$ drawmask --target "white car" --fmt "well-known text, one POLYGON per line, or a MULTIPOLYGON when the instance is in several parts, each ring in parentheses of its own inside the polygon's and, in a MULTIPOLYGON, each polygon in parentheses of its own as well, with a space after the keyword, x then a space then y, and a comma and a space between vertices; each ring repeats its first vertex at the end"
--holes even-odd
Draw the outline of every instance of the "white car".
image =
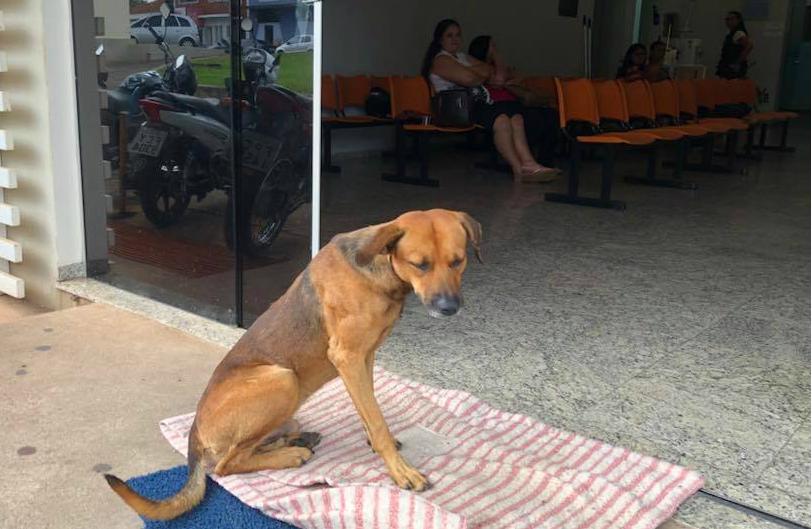
POLYGON ((147 24, 152 27, 159 36, 163 37, 167 44, 186 46, 200 46, 199 30, 193 19, 187 16, 172 14, 165 19, 165 26, 162 15, 156 14, 146 16, 132 23, 130 27, 130 37, 137 43, 154 43, 155 39, 148 29, 147 24))
POLYGON ((291 53, 311 51, 313 50, 313 40, 312 35, 298 35, 293 37, 278 47, 275 51, 277 53, 291 53))

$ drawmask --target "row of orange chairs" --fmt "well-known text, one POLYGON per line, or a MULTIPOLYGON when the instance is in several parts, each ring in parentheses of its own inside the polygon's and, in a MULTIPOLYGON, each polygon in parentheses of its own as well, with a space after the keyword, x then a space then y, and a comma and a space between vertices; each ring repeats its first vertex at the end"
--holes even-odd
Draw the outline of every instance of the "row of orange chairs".
POLYGON ((640 184, 695 189, 697 185, 682 180, 682 172, 689 148, 696 143, 704 145, 703 168, 710 171, 715 138, 726 136, 730 165, 734 164, 736 149, 736 132, 749 128, 744 121, 736 119, 698 119, 698 110, 690 96, 694 87, 689 83, 681 85, 684 96, 680 98, 680 85, 672 80, 650 85, 647 81, 621 82, 615 80, 561 79, 555 78, 561 128, 571 146, 571 163, 567 193, 546 193, 545 198, 551 201, 619 209, 625 208, 625 203, 611 199, 614 161, 618 147, 626 146, 650 149, 646 177, 628 177, 627 181, 640 184), (599 199, 579 195, 579 167, 582 145, 603 148, 603 167, 601 191, 599 199), (656 178, 657 158, 657 147, 663 144, 676 146, 675 171, 672 179, 656 178))
MULTIPOLYGON (((603 145, 630 145, 675 144, 677 148, 674 179, 664 180, 655 178, 656 149, 652 149, 646 179, 630 179, 639 183, 694 188, 693 184, 679 181, 684 162, 689 147, 698 143, 704 147, 702 169, 711 171, 714 140, 723 135, 727 140, 728 170, 732 169, 736 155, 737 131, 747 131, 746 154, 751 155, 753 126, 762 125, 762 147, 766 125, 781 122, 785 124, 797 114, 781 112, 767 113, 752 112, 741 119, 712 116, 720 105, 740 103, 755 107, 756 89, 753 81, 693 80, 622 83, 614 80, 596 81, 569 78, 529 77, 524 80, 525 87, 551 99, 558 108, 562 131, 576 150, 580 144, 603 145), (582 133, 574 135, 565 133, 580 128, 582 133)), ((333 128, 360 127, 394 124, 396 129, 397 174, 384 176, 386 180, 436 186, 438 181, 428 179, 428 136, 438 133, 468 134, 477 128, 443 128, 421 119, 431 115, 430 88, 422 77, 406 77, 330 76, 322 77, 322 122, 326 131, 325 156, 330 167, 330 133, 333 128), (387 90, 391 100, 391 118, 377 118, 363 113, 366 97, 374 85, 387 90), (420 178, 410 178, 405 175, 405 140, 407 136, 415 136, 420 164, 420 178)), ((612 207, 622 207, 621 203, 611 201, 610 196, 614 150, 613 146, 604 160, 604 178, 600 199, 585 200, 577 195, 577 153, 572 154, 573 165, 568 193, 564 195, 548 194, 548 199, 612 207)))

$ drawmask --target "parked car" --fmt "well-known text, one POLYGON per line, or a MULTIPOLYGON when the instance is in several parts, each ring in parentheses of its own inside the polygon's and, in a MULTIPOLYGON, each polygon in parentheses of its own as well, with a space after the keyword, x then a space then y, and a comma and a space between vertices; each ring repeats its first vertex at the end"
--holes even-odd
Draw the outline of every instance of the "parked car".
POLYGON ((291 53, 311 51, 313 50, 313 40, 312 35, 298 35, 293 37, 278 47, 275 51, 277 53, 291 53))
POLYGON ((154 43, 155 39, 147 29, 147 24, 153 28, 168 44, 186 46, 200 46, 199 30, 194 20, 188 16, 172 14, 167 17, 165 27, 163 23, 163 17, 159 14, 146 16, 132 23, 130 27, 130 36, 137 43, 154 43))

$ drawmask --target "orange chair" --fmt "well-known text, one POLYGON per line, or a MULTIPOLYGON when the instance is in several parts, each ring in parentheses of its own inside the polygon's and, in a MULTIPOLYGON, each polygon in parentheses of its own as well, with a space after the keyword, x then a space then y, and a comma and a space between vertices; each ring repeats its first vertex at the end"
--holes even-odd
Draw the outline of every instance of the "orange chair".
POLYGON ((336 129, 356 128, 387 125, 391 124, 392 120, 361 114, 347 115, 347 109, 352 109, 356 112, 362 112, 371 88, 371 81, 369 77, 360 75, 351 77, 338 75, 334 78, 330 75, 322 75, 322 129, 324 137, 324 169, 329 172, 340 172, 341 168, 332 164, 332 132, 336 129))
MULTIPOLYGON (((635 129, 652 130, 658 126, 654 97, 649 82, 644 80, 620 83, 624 92, 628 106, 630 121, 635 129)), ((680 134, 690 137, 701 137, 707 135, 709 131, 696 125, 687 124, 678 126, 660 126, 657 130, 680 134)))
MULTIPOLYGON (((756 112, 745 117, 746 120, 752 115, 764 117, 759 124, 761 128, 760 138, 758 148, 762 150, 774 150, 786 152, 791 152, 795 149, 786 145, 789 124, 789 120, 798 118, 799 114, 787 111, 777 111, 775 112, 756 112), (766 140, 767 130, 769 123, 778 123, 782 124, 781 141, 780 145, 765 146, 766 140)), ((757 106, 758 100, 757 87, 754 81, 750 79, 739 79, 729 81, 728 87, 730 88, 731 96, 736 103, 744 104, 754 110, 757 106)))
MULTIPOLYGON (((752 130, 745 122, 735 119, 723 119, 719 120, 705 119, 696 124, 684 123, 681 116, 680 103, 680 95, 677 82, 670 80, 663 80, 650 85, 658 121, 672 125, 700 127, 716 137, 724 136, 728 142, 728 167, 732 168, 734 162, 731 158, 736 156, 733 141, 730 137, 740 130, 748 130, 747 141, 745 147, 745 156, 750 157, 752 153, 752 130)), ((712 163, 713 147, 713 139, 706 144, 705 157, 702 164, 696 168, 703 170, 713 169, 712 163)))
POLYGON ((392 115, 395 121, 397 170, 395 174, 386 173, 382 175, 383 180, 392 182, 437 187, 439 182, 428 177, 428 144, 430 135, 441 133, 463 134, 476 130, 476 126, 459 128, 447 127, 440 127, 431 123, 431 110, 430 91, 425 79, 421 76, 413 77, 390 77, 389 82, 389 91, 391 103, 392 115), (416 138, 420 169, 420 177, 406 177, 406 160, 405 139, 408 135, 416 138))
POLYGON ((390 88, 389 82, 390 76, 371 76, 370 81, 371 87, 384 89, 388 92, 390 88))
POLYGON ((611 189, 617 148, 621 146, 641 146, 653 144, 655 138, 634 133, 623 132, 605 133, 600 129, 600 119, 595 91, 591 82, 587 79, 563 80, 555 77, 560 125, 566 139, 570 145, 570 167, 567 193, 545 193, 545 200, 549 201, 605 208, 625 209, 626 205, 621 201, 611 200, 611 189), (581 151, 584 146, 598 146, 604 149, 601 190, 600 198, 585 197, 578 194, 581 151))
POLYGON ((696 184, 680 180, 688 143, 687 134, 674 129, 658 128, 641 128, 633 130, 630 124, 630 116, 625 91, 618 80, 597 80, 592 82, 596 93, 601 129, 607 131, 627 132, 644 137, 653 138, 656 142, 649 151, 647 170, 645 177, 625 177, 627 182, 638 184, 685 189, 696 189, 696 184), (662 143, 674 144, 676 148, 676 160, 673 179, 656 179, 657 157, 657 146, 662 143))
POLYGON ((709 84, 697 82, 705 80, 685 80, 675 81, 678 94, 679 111, 680 121, 684 123, 691 123, 703 126, 722 124, 736 131, 747 131, 745 150, 747 156, 752 156, 753 132, 751 125, 742 119, 731 117, 699 117, 699 94, 703 95, 705 105, 716 104, 716 98, 712 90, 708 90, 709 84))
POLYGON ((335 82, 335 80, 332 75, 324 74, 321 78, 321 97, 322 119, 323 122, 335 119, 338 117, 338 105, 337 88, 335 82))
MULTIPOLYGON (((718 166, 713 164, 714 144, 715 139, 720 133, 716 131, 717 125, 689 123, 669 125, 669 120, 667 116, 660 122, 665 130, 677 130, 696 140, 704 140, 704 146, 701 164, 686 164, 685 169, 709 172, 719 172, 728 173, 733 171, 736 166, 736 145, 738 141, 738 135, 733 128, 726 132, 726 144, 727 166, 718 166)), ((651 84, 647 81, 636 81, 629 83, 623 83, 627 99, 630 103, 629 113, 647 126, 657 124, 657 114, 651 84), (635 111, 631 110, 631 101, 635 101, 635 111)))

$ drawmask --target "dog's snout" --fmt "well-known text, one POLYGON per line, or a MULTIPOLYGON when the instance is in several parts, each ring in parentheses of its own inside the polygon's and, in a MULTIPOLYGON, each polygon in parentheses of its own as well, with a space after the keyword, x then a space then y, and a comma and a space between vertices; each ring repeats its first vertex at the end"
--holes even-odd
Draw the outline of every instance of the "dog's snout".
POLYGON ((460 305, 460 300, 459 296, 453 295, 438 295, 433 298, 432 302, 432 306, 444 316, 450 316, 455 314, 459 311, 460 305))

